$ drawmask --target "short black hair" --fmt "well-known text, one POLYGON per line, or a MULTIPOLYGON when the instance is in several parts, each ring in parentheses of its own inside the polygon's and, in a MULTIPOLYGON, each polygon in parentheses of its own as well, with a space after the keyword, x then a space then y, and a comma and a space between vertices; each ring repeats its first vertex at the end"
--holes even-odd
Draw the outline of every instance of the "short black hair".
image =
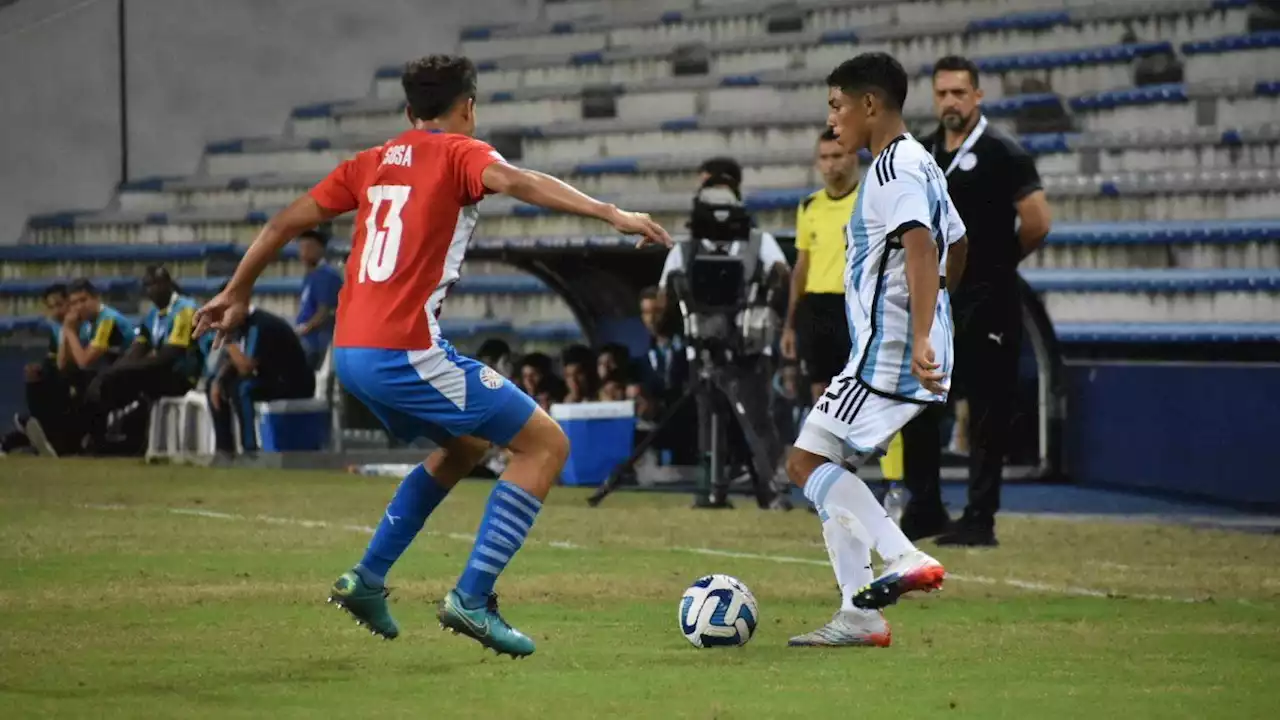
POLYGON ((639 298, 641 301, 648 300, 655 300, 664 297, 663 290, 658 286, 649 286, 642 289, 639 294, 639 298))
POLYGON ((907 95, 909 81, 905 69, 893 56, 883 52, 867 52, 859 55, 840 64, 827 77, 827 86, 838 88, 848 96, 872 92, 877 93, 889 109, 901 111, 904 106, 907 95))
POLYGON ((521 369, 525 367, 533 367, 544 375, 547 376, 553 375, 552 359, 547 355, 540 352, 534 352, 526 355, 521 359, 517 367, 521 369))
POLYGON ((476 353, 477 358, 501 358, 510 354, 511 350, 510 345, 504 340, 500 338, 488 338, 481 343, 476 353))
POLYGON ((933 65, 932 78, 936 78, 939 72, 950 71, 963 71, 968 73, 971 79, 972 87, 976 89, 980 87, 979 68, 975 62, 965 57, 957 55, 950 55, 940 59, 933 65))
POLYGON ((477 87, 477 70, 471 60, 463 56, 436 54, 406 63, 401 80, 410 112, 413 118, 420 120, 433 120, 446 114, 459 100, 475 98, 477 87))
POLYGON ((612 355, 620 367, 625 367, 631 360, 631 356, 629 348, 623 344, 615 342, 611 342, 603 345, 600 349, 598 355, 612 355))
POLYGON ((98 290, 88 278, 77 278, 70 283, 67 287, 68 294, 72 294, 82 292, 95 297, 99 295, 98 290))
POLYGON ((173 292, 180 293, 182 292, 180 287, 174 279, 168 269, 162 265, 149 265, 144 270, 142 277, 142 281, 144 285, 158 284, 162 282, 167 283, 173 292))
POLYGON ((68 296, 68 289, 66 284, 60 283, 55 283, 48 286, 44 291, 42 297, 46 298, 52 295, 57 295, 58 297, 65 298, 68 296))
POLYGON ((830 127, 826 127, 819 137, 819 142, 833 142, 838 140, 838 136, 835 134, 834 129, 830 127))
POLYGON ((562 367, 566 367, 572 364, 578 364, 590 366, 593 373, 596 360, 596 355, 589 347, 579 344, 573 344, 564 348, 561 353, 561 361, 562 367))
POLYGON ((743 172, 740 163, 733 158, 725 156, 719 156, 705 159, 698 168, 699 173, 705 173, 710 176, 708 184, 715 185, 724 184, 736 189, 741 187, 743 172))
POLYGON ((312 240, 318 243, 323 247, 327 247, 329 241, 329 237, 327 234, 315 229, 311 229, 300 233, 297 238, 299 241, 304 240, 312 240))

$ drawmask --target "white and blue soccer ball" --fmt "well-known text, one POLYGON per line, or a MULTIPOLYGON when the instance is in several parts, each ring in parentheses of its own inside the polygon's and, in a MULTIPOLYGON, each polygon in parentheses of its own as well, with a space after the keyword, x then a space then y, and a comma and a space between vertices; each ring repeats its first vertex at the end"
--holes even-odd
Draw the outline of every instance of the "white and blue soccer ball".
POLYGON ((757 626, 759 614, 756 600, 751 592, 740 580, 727 575, 715 574, 703 577, 694 582, 685 592, 680 603, 679 616, 680 628, 686 639, 697 648, 744 645, 751 639, 757 626))

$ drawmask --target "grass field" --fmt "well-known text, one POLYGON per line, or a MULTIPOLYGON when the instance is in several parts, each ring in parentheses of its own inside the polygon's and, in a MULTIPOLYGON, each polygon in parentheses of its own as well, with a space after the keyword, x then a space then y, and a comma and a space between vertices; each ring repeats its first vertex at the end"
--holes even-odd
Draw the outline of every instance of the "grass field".
POLYGON ((465 482, 442 506, 389 579, 402 636, 392 643, 375 639, 323 602, 333 578, 358 560, 395 482, 337 474, 147 467, 131 462, 6 460, 0 465, 0 717, 399 718, 925 718, 1275 718, 1280 699, 1280 538, 1141 524, 1009 519, 1002 522, 999 550, 937 552, 953 575, 940 595, 905 601, 889 611, 895 642, 891 649, 791 650, 786 639, 826 621, 838 600, 815 517, 805 512, 770 514, 746 507, 722 513, 691 512, 684 496, 617 494, 593 511, 580 490, 556 490, 526 546, 499 583, 506 617, 540 643, 536 655, 519 663, 486 653, 470 641, 438 631, 433 605, 457 578, 490 484, 465 482), (754 589, 763 616, 756 637, 743 649, 694 650, 677 631, 676 606, 686 584, 708 571, 734 574, 754 589))

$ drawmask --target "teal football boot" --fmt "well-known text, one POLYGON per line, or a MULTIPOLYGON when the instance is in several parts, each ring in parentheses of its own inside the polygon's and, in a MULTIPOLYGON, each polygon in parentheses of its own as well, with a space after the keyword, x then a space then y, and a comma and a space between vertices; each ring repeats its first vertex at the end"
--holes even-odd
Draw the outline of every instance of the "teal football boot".
POLYGON ((437 616, 443 629, 447 629, 456 634, 464 634, 499 654, 507 654, 514 658, 522 658, 535 652, 535 644, 531 639, 508 624, 499 613, 497 595, 491 593, 483 606, 472 609, 466 608, 457 589, 453 589, 439 603, 437 616))
POLYGON ((368 627, 371 633, 389 640, 396 638, 399 633, 398 626, 390 615, 387 600, 390 591, 383 587, 371 587, 353 570, 345 573, 336 580, 331 590, 328 602, 344 610, 353 617, 358 625, 368 627))

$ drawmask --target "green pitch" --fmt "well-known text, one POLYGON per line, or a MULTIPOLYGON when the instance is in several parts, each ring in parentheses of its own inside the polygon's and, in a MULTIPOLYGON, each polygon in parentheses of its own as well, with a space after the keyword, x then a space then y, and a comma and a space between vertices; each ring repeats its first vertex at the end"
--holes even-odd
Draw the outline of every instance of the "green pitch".
POLYGON ((7 460, 0 469, 0 718, 24 718, 617 718, 1235 718, 1274 717, 1280 696, 1280 538, 1150 525, 1005 519, 998 551, 937 552, 953 575, 942 594, 905 601, 889 611, 895 642, 890 649, 791 649, 786 638, 827 621, 837 598, 815 516, 806 513, 770 514, 746 507, 723 513, 693 512, 683 496, 615 494, 599 509, 587 509, 582 491, 555 491, 525 547, 498 585, 507 618, 538 641, 538 653, 523 662, 497 658, 473 643, 438 631, 433 608, 462 568, 489 484, 465 482, 428 522, 428 531, 388 578, 402 635, 392 643, 373 638, 324 602, 330 582, 357 560, 396 483, 339 474, 145 467, 133 462, 7 460), (736 575, 756 593, 763 618, 755 638, 744 649, 694 650, 677 631, 677 603, 688 582, 711 571, 736 575))

